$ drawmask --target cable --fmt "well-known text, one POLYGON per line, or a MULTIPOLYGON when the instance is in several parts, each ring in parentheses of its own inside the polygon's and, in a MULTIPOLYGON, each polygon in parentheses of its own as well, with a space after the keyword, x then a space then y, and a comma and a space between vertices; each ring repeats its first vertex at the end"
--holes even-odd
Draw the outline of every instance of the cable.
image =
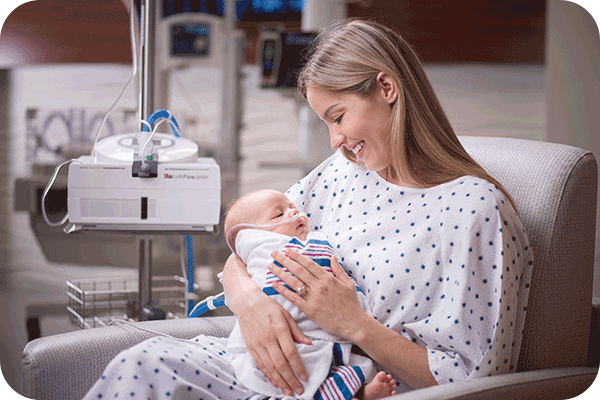
POLYGON ((148 123, 152 125, 160 118, 168 119, 171 123, 171 127, 175 136, 180 138, 180 128, 176 120, 169 110, 157 110, 150 115, 147 119, 148 123))
POLYGON ((226 233, 226 242, 232 253, 239 257, 235 249, 235 243, 231 244, 230 237, 231 233, 236 229, 242 229, 246 228, 257 229, 269 229, 277 227, 282 225, 287 224, 298 218, 307 215, 303 212, 300 212, 294 216, 293 216, 286 220, 277 223, 265 225, 253 224, 244 223, 238 224, 230 228, 226 233))
POLYGON ((133 66, 131 72, 125 85, 117 98, 105 114, 103 119, 96 133, 92 149, 91 155, 96 158, 96 146, 102 130, 109 116, 120 100, 128 88, 137 72, 137 48, 134 30, 135 20, 135 12, 134 1, 131 0, 130 5, 130 37, 132 56, 132 62, 133 66))
POLYGON ((54 227, 63 225, 67 221, 68 217, 68 211, 63 219, 59 222, 51 222, 48 218, 45 207, 45 200, 48 193, 51 187, 54 183, 59 172, 61 167, 66 164, 73 162, 82 163, 79 159, 72 159, 63 162, 56 167, 52 176, 50 180, 44 190, 41 200, 41 204, 42 214, 45 221, 48 225, 54 227))
POLYGON ((187 264, 188 262, 187 275, 188 285, 186 311, 188 316, 193 307, 193 301, 192 296, 194 293, 194 261, 193 244, 193 240, 192 236, 188 235, 186 236, 187 248, 187 264))
MULTIPOLYGON (((144 172, 147 168, 146 159, 146 150, 147 148, 158 128, 162 123, 166 121, 165 119, 161 119, 154 127, 151 132, 151 133, 141 149, 141 158, 142 160, 141 167, 144 172)), ((146 121, 142 121, 145 123, 144 127, 149 126, 151 124, 146 121)))
POLYGON ((189 313, 188 318, 196 318, 211 310, 221 307, 226 306, 226 301, 224 295, 224 291, 216 295, 208 297, 204 300, 196 304, 196 305, 189 313))
POLYGON ((121 319, 114 319, 107 325, 110 326, 116 324, 122 324, 131 326, 138 330, 150 333, 155 335, 168 337, 169 338, 179 341, 190 343, 190 339, 178 338, 163 332, 160 332, 145 328, 140 327, 139 324, 125 320, 121 319))

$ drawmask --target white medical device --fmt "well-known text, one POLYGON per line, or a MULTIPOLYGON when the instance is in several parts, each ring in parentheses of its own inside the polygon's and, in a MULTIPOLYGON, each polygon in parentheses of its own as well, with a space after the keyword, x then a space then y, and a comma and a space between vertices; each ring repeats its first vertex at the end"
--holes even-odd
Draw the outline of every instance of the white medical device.
POLYGON ((166 134, 157 133, 148 139, 148 146, 153 148, 152 155, 141 159, 139 152, 143 152, 143 147, 139 142, 139 134, 126 134, 111 136, 97 143, 95 156, 82 156, 69 165, 68 184, 68 195, 69 231, 82 230, 106 230, 182 232, 214 231, 219 222, 220 208, 220 169, 214 159, 198 157, 198 146, 190 140, 166 134))
POLYGON ((220 68, 222 64, 223 50, 225 35, 223 18, 208 14, 198 13, 183 13, 162 18, 156 28, 157 32, 156 39, 160 41, 158 48, 158 62, 161 70, 166 70, 196 65, 220 68))

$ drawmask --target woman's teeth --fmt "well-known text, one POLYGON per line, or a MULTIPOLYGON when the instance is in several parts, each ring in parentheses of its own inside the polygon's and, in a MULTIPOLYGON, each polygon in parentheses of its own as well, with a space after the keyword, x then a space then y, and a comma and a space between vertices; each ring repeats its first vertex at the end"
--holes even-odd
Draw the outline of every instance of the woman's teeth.
POLYGON ((363 148, 363 142, 360 142, 360 143, 353 147, 351 151, 356 155, 357 155, 359 151, 363 148))

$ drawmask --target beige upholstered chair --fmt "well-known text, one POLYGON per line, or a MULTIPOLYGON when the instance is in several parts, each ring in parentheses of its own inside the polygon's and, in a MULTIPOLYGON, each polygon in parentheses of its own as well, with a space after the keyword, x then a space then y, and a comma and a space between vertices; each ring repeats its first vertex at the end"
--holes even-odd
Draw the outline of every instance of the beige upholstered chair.
MULTIPOLYGON (((464 147, 490 174, 498 179, 513 196, 530 239, 535 258, 526 325, 517 373, 443 385, 396 396, 397 400, 420 399, 505 399, 512 398, 535 399, 560 399, 572 397, 586 390, 596 377, 598 368, 586 368, 592 303, 597 185, 597 164, 591 152, 564 145, 505 138, 475 137, 461 137, 464 147)), ((58 400, 79 399, 100 375, 107 363, 120 351, 152 335, 128 326, 111 326, 46 337, 30 342, 24 350, 22 395, 40 400, 58 400)), ((194 319, 145 322, 138 325, 184 338, 190 338, 202 334, 226 336, 233 326, 233 316, 194 319)))

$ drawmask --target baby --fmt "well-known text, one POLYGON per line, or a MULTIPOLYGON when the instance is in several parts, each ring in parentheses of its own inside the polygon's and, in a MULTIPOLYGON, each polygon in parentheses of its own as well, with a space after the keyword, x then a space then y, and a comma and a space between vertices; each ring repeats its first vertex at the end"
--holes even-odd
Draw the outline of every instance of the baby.
MULTIPOLYGON (((296 343, 298 351, 309 374, 309 380, 304 385, 304 394, 294 397, 298 399, 329 398, 346 399, 353 395, 366 400, 377 399, 395 394, 395 380, 383 371, 376 374, 372 361, 368 358, 351 352, 352 343, 323 330, 311 320, 296 306, 279 294, 272 286, 273 282, 285 283, 268 270, 268 264, 275 263, 270 254, 275 250, 292 249, 311 258, 331 273, 330 261, 332 257, 338 257, 324 234, 311 232, 307 217, 296 209, 294 205, 283 193, 272 190, 259 190, 241 197, 229 208, 225 222, 227 241, 232 250, 247 266, 248 273, 267 295, 271 295, 289 312, 305 335, 311 339, 312 345, 296 343), (363 384, 370 379, 369 384, 363 384)), ((231 356, 236 376, 247 388, 266 396, 288 399, 279 388, 272 385, 258 368, 245 346, 237 321, 229 338, 228 351, 231 356)), ((364 295, 356 285, 360 306, 365 310, 370 310, 364 295)))

